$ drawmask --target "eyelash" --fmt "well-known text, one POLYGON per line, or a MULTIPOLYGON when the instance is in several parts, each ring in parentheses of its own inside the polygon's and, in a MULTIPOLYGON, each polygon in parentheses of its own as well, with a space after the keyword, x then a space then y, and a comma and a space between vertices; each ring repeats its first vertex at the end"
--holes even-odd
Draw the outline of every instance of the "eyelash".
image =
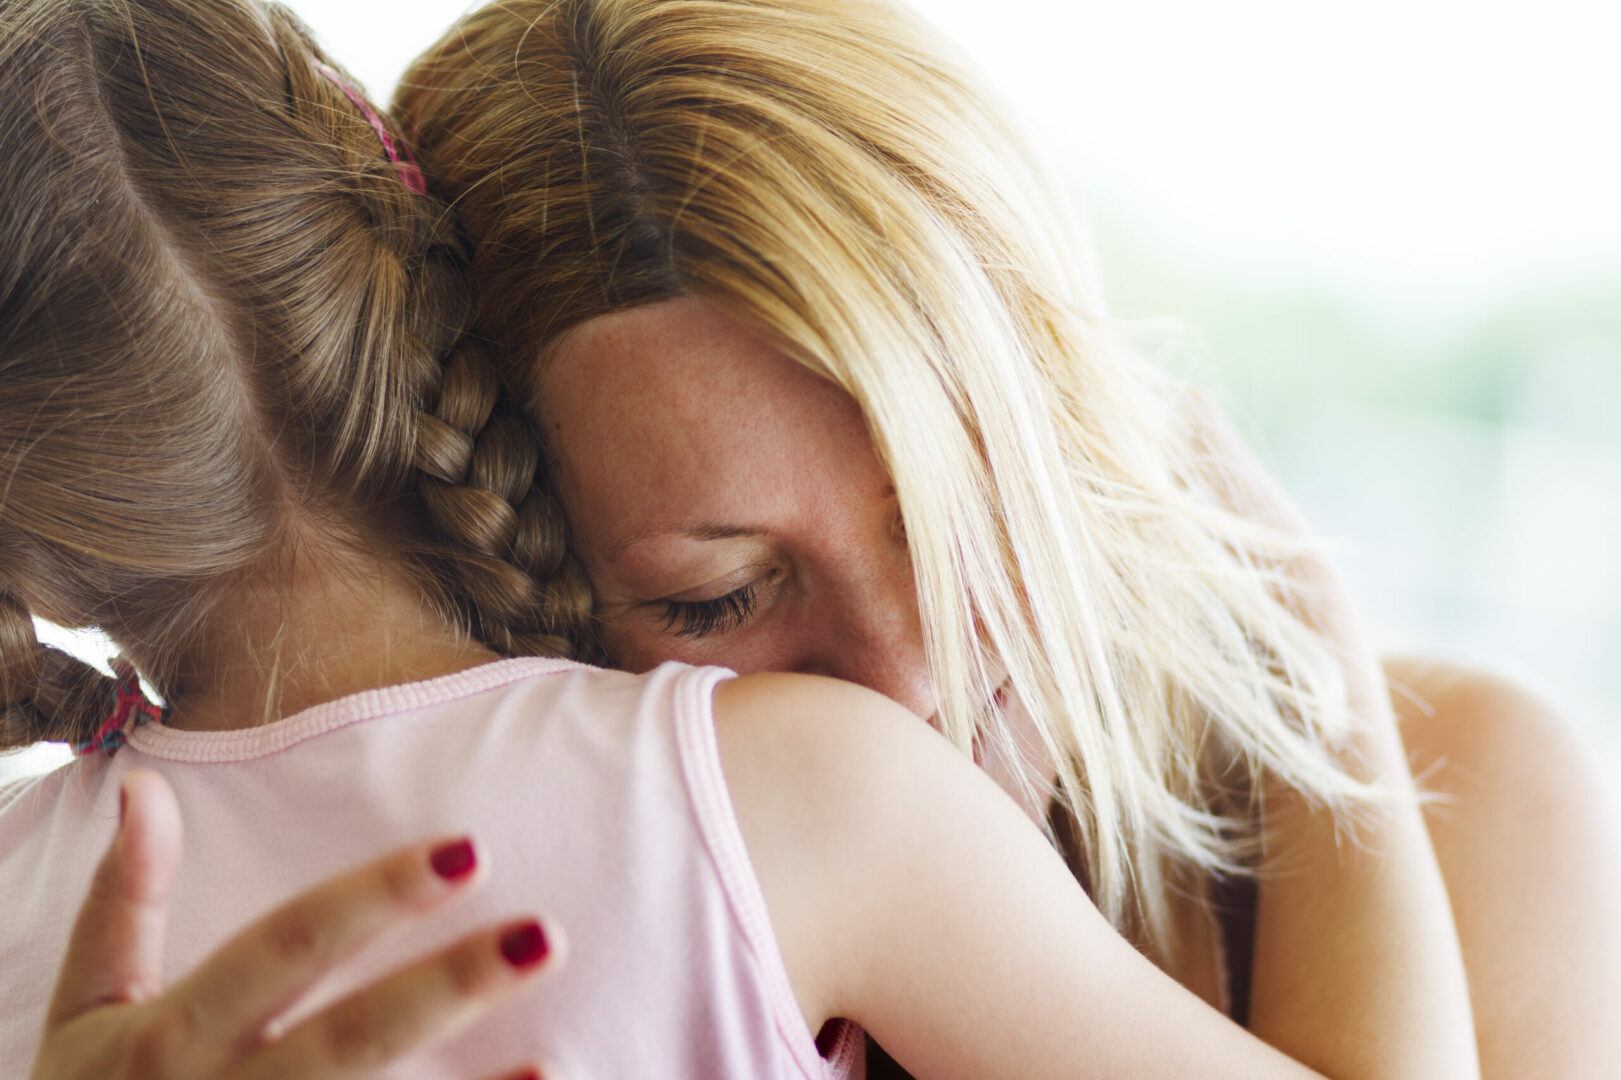
POLYGON ((678 636, 701 637, 716 633, 729 632, 742 626, 752 614, 756 599, 757 583, 750 583, 732 592, 710 600, 698 601, 665 601, 665 613, 664 630, 674 629, 678 636))

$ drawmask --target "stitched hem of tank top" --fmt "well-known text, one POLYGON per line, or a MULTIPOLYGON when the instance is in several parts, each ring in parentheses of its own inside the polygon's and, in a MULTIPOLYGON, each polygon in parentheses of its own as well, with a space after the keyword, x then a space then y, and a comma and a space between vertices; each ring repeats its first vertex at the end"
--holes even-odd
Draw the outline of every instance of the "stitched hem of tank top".
POLYGON ((176 730, 149 723, 130 732, 127 746, 154 758, 178 762, 217 763, 245 761, 278 753, 306 740, 357 723, 450 702, 537 676, 582 668, 575 662, 550 658, 526 657, 499 660, 428 680, 371 689, 326 702, 260 727, 227 731, 176 730))
POLYGON ((815 1033, 809 1031, 792 990, 759 883, 747 853, 722 770, 714 725, 713 698, 717 684, 736 675, 725 669, 704 668, 684 675, 673 693, 676 734, 682 767, 699 828, 744 939, 759 966, 776 1030, 806 1080, 824 1080, 829 1074, 829 1064, 815 1047, 815 1033))

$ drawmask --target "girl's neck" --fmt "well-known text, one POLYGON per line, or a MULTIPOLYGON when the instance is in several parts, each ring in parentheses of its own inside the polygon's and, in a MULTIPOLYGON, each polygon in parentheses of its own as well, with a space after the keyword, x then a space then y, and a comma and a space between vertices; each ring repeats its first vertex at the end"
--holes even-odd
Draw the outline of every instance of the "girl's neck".
POLYGON ((409 577, 395 568, 355 557, 316 558, 307 554, 289 561, 263 585, 246 584, 231 603, 217 612, 208 638, 184 663, 172 686, 168 726, 191 730, 230 730, 252 728, 359 691, 451 674, 496 659, 495 654, 446 621, 409 577))

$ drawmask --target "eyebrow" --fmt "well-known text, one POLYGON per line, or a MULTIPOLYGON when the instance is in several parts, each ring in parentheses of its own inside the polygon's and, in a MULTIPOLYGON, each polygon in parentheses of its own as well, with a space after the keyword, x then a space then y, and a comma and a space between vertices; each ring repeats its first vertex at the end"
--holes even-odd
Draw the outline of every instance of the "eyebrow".
POLYGON ((655 537, 678 536, 703 541, 710 541, 764 535, 764 530, 753 527, 697 522, 674 528, 655 527, 640 529, 608 551, 607 562, 615 562, 630 548, 655 537))

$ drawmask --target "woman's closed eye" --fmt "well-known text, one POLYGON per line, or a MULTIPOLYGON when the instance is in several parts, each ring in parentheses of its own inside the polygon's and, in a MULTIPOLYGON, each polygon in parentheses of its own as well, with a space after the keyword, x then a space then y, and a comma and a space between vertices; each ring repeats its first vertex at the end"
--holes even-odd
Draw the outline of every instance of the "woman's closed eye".
POLYGON ((665 613, 664 630, 674 630, 677 636, 698 637, 733 631, 741 627, 753 613, 758 591, 758 582, 752 582, 721 596, 705 600, 690 601, 664 600, 665 613))

